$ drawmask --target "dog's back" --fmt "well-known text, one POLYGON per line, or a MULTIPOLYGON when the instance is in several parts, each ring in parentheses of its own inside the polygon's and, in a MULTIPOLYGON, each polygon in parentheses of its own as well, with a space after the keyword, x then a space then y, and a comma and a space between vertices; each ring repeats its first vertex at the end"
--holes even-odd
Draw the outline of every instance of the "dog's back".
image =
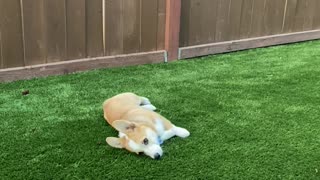
POLYGON ((128 111, 133 109, 138 108, 142 101, 142 99, 138 96, 132 93, 124 93, 115 96, 109 99, 108 99, 103 103, 104 117, 111 126, 113 121, 122 119, 122 118, 128 111))

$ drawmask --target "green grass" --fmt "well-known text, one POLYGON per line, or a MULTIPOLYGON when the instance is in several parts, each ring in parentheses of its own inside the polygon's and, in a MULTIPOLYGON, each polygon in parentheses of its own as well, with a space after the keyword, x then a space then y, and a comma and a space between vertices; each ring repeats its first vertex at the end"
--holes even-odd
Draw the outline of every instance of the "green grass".
POLYGON ((166 64, 148 65, 125 68, 99 70, 76 74, 0 84, 0 177, 4 179, 108 179, 112 178, 127 179, 143 178, 148 179, 211 179, 215 178, 232 179, 320 179, 320 40, 304 43, 245 51, 199 58, 191 61, 182 61, 166 64), (164 143, 163 147, 165 154, 159 162, 144 156, 140 156, 106 146, 105 137, 118 135, 103 119, 101 104, 108 97, 128 91, 149 97, 160 113, 177 125, 187 128, 192 134, 188 139, 174 138, 164 143), (30 95, 22 97, 21 92, 26 89, 30 89, 30 95))

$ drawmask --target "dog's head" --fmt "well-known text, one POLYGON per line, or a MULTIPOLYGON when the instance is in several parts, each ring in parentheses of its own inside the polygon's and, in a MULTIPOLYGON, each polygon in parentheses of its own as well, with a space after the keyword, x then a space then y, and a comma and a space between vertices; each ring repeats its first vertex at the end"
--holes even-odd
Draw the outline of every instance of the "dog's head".
POLYGON ((160 159, 163 153, 162 149, 160 146, 161 142, 158 136, 154 131, 154 130, 146 126, 142 126, 126 120, 117 120, 112 123, 112 125, 115 129, 119 131, 119 138, 111 137, 107 137, 106 142, 111 146, 117 148, 124 148, 131 152, 138 153, 136 154, 143 153, 147 155, 154 159, 160 159))

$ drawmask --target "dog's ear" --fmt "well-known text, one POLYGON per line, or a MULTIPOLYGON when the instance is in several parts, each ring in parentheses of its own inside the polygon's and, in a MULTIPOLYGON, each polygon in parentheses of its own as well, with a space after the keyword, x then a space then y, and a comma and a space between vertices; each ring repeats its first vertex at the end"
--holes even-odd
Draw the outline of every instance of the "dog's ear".
POLYGON ((136 126, 136 124, 125 120, 117 120, 113 122, 112 125, 114 128, 120 132, 124 133, 128 132, 131 132, 135 130, 136 126))
POLYGON ((122 142, 120 138, 111 137, 107 137, 106 140, 106 141, 111 147, 118 148, 123 148, 123 146, 122 142))

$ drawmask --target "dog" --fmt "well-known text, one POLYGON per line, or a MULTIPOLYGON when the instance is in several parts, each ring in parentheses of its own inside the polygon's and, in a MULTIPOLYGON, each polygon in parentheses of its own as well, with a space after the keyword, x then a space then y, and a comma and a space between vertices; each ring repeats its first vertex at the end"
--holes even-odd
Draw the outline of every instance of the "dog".
POLYGON ((157 160, 161 158, 163 154, 163 151, 160 145, 166 140, 170 139, 172 137, 177 136, 182 138, 186 138, 190 135, 189 131, 183 128, 176 126, 164 117, 155 112, 156 107, 152 105, 148 98, 139 96, 133 93, 123 93, 106 100, 103 104, 104 118, 109 124, 119 132, 119 137, 107 137, 106 141, 111 147, 118 148, 123 148, 131 152, 139 154, 142 153, 152 158, 157 160))

